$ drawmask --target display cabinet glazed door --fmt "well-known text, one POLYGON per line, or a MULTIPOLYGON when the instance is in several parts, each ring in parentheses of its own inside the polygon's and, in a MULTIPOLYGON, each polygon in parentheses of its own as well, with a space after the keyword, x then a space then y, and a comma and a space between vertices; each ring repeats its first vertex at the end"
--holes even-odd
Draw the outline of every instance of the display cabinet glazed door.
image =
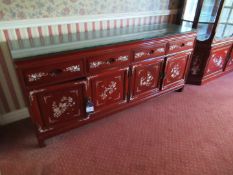
POLYGON ((210 55, 207 67, 205 71, 205 74, 206 76, 214 73, 221 72, 223 71, 223 67, 225 63, 226 59, 229 49, 230 46, 228 46, 226 47, 214 49, 213 50, 211 54, 210 55))
POLYGON ((165 69, 163 82, 162 85, 162 90, 168 89, 174 87, 181 85, 183 85, 185 81, 185 77, 188 66, 190 55, 190 53, 181 53, 183 54, 178 54, 174 56, 167 57, 165 69))
POLYGON ((45 90, 41 92, 36 94, 36 95, 41 113, 42 119, 44 122, 45 126, 55 126, 61 124, 66 124, 70 122, 77 122, 85 118, 85 96, 86 92, 84 83, 80 83, 76 82, 77 83, 71 83, 60 85, 53 86, 46 88, 45 89, 45 90))
POLYGON ((101 74, 99 74, 91 78, 90 79, 91 96, 91 99, 94 104, 94 108, 95 112, 101 111, 106 109, 107 110, 112 107, 113 108, 123 103, 127 103, 128 83, 128 68, 126 69, 122 69, 113 71, 109 71, 101 74))
POLYGON ((131 94, 130 98, 131 100, 136 99, 142 97, 142 98, 154 93, 158 92, 160 87, 160 80, 161 74, 163 67, 164 58, 160 58, 150 61, 146 61, 138 63, 132 67, 131 89, 131 94))

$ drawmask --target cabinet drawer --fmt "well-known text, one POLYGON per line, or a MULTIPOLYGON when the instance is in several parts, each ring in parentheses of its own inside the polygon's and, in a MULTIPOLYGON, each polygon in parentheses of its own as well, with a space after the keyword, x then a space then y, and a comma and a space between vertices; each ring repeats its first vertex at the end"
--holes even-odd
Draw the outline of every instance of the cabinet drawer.
POLYGON ((178 39, 180 38, 177 39, 169 42, 169 47, 168 52, 169 54, 177 52, 180 52, 185 50, 192 49, 194 44, 194 39, 178 39))
POLYGON ((23 70, 23 74, 24 80, 26 85, 31 86, 41 85, 54 83, 61 82, 65 80, 70 80, 76 78, 78 78, 84 76, 84 65, 82 60, 78 60, 78 61, 67 62, 56 64, 47 65, 46 67, 35 67, 28 69, 23 70))
POLYGON ((166 43, 162 43, 164 44, 153 45, 141 47, 137 49, 136 48, 133 52, 134 56, 134 60, 136 61, 138 60, 142 60, 144 59, 156 57, 165 55, 166 47, 166 43))
POLYGON ((118 53, 116 52, 114 52, 106 54, 98 55, 89 57, 88 60, 88 71, 91 73, 96 73, 97 71, 101 71, 106 69, 110 69, 115 67, 117 66, 121 66, 128 65, 130 61, 130 51, 122 51, 118 53))

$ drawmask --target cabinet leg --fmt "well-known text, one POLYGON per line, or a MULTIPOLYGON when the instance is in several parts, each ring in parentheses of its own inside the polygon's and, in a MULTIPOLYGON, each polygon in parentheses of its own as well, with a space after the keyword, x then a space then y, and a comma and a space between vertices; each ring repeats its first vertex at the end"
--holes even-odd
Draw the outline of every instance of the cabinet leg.
POLYGON ((181 88, 175 91, 178 92, 183 92, 184 88, 183 86, 182 88, 181 88))
POLYGON ((38 144, 40 148, 47 146, 46 145, 44 139, 42 139, 38 138, 38 144))

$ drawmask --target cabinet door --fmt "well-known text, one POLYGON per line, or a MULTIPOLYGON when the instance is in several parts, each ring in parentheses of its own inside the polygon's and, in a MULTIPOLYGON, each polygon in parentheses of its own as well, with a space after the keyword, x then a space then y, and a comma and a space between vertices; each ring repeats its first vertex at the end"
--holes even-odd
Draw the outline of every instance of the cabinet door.
POLYGON ((185 80, 185 76, 187 71, 190 54, 191 53, 181 53, 183 54, 178 54, 174 56, 167 57, 165 69, 163 82, 162 86, 162 90, 163 90, 184 84, 185 80))
POLYGON ((68 122, 74 122, 74 120, 82 120, 85 116, 85 84, 83 83, 67 83, 69 84, 53 86, 46 88, 43 92, 37 93, 36 97, 37 97, 38 102, 42 118, 46 126, 51 126, 59 124, 64 124, 68 122))
POLYGON ((226 70, 228 70, 233 69, 233 50, 232 50, 228 61, 226 66, 226 70))
POLYGON ((137 64, 133 66, 132 70, 131 89, 131 100, 135 98, 142 97, 155 93, 159 91, 160 81, 160 77, 163 66, 163 62, 164 58, 160 58, 152 61, 145 61, 137 64))
POLYGON ((221 72, 223 71, 223 67, 225 63, 228 51, 230 46, 226 46, 228 47, 216 48, 218 49, 213 49, 210 55, 209 59, 205 73, 205 75, 209 75, 214 73, 221 72))
POLYGON ((108 108, 114 107, 123 103, 127 102, 127 98, 128 80, 128 68, 126 69, 117 70, 113 71, 109 71, 95 76, 90 78, 89 80, 91 88, 91 99, 94 104, 95 113, 101 110, 110 109, 108 108))

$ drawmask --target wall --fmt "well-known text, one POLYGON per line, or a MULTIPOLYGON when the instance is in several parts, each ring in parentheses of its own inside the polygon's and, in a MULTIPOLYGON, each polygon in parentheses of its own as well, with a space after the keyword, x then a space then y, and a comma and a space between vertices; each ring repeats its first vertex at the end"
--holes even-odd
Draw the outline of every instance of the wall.
POLYGON ((27 108, 26 109, 11 57, 8 50, 7 40, 10 44, 10 40, 19 40, 23 38, 41 37, 51 35, 55 35, 63 33, 84 32, 95 30, 101 30, 126 26, 147 24, 168 23, 173 23, 176 18, 178 4, 179 0, 107 0, 103 1, 93 0, 49 0, 0 0, 0 44, 1 48, 0 55, 0 117, 0 123, 4 124, 15 121, 28 116, 27 108))

